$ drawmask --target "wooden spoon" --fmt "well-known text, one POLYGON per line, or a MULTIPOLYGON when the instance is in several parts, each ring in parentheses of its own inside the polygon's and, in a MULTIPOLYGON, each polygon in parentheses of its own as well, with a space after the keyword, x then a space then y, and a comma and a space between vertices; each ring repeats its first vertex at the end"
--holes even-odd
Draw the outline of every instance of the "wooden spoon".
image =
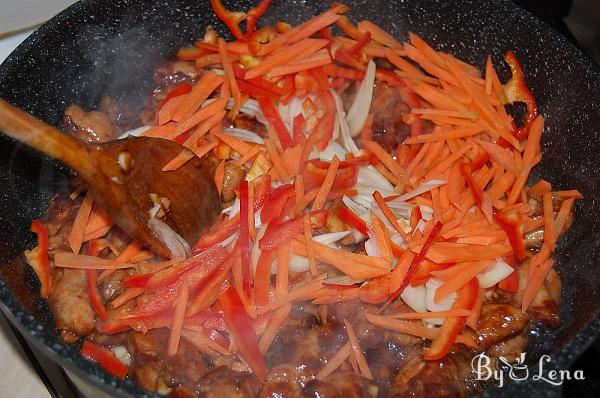
POLYGON ((154 206, 150 193, 162 198, 167 198, 170 204, 162 220, 183 238, 190 246, 194 244, 203 230, 212 225, 220 209, 220 199, 208 166, 196 156, 176 171, 163 172, 162 167, 182 151, 189 151, 185 147, 170 140, 145 137, 132 137, 99 144, 84 143, 60 131, 0 98, 0 131, 56 159, 77 171, 85 182, 97 203, 102 206, 119 226, 149 249, 162 256, 172 258, 172 253, 165 243, 148 225, 151 210, 154 206))

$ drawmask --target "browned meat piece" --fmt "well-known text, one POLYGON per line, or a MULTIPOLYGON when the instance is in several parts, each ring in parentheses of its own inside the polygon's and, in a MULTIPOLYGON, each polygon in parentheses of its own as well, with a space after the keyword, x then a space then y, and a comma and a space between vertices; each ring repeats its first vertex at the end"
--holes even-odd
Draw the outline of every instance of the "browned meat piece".
POLYGON ((287 364, 272 368, 267 375, 265 384, 258 395, 259 398, 275 398, 279 397, 294 398, 299 398, 303 396, 302 393, 303 386, 312 378, 312 374, 308 369, 300 367, 295 367, 291 364, 287 364))
POLYGON ((94 329, 95 314, 89 302, 87 292, 85 271, 65 268, 61 270, 55 270, 53 277, 53 283, 52 290, 48 299, 50 307, 54 315, 57 328, 61 331, 61 336, 67 342, 74 342, 81 336, 86 336, 92 333, 94 329))
POLYGON ((188 82, 193 84, 199 76, 199 74, 192 63, 184 61, 176 61, 172 62, 166 63, 157 69, 153 77, 154 82, 156 83, 158 87, 155 91, 158 95, 158 99, 162 99, 168 92, 172 88, 180 84, 188 82))
POLYGON ((338 323, 342 329, 340 333, 345 334, 343 329, 344 319, 348 320, 352 325, 356 333, 362 348, 365 349, 376 347, 383 343, 383 334, 381 330, 376 327, 366 319, 365 314, 370 313, 377 313, 378 307, 374 305, 365 303, 358 301, 348 301, 329 306, 329 311, 328 322, 334 323, 338 323))
POLYGON ((480 348, 486 349, 503 341, 509 339, 522 333, 529 321, 529 316, 513 305, 507 304, 483 303, 481 310, 481 314, 479 320, 479 327, 477 331, 477 338, 480 348))
POLYGON ((135 332, 130 333, 128 348, 134 359, 134 377, 139 384, 151 391, 164 391, 166 385, 171 388, 178 386, 193 387, 206 371, 206 366, 200 352, 190 343, 184 339, 180 341, 177 354, 173 356, 167 356, 165 351, 168 343, 169 330, 164 329, 149 330, 146 334, 135 332))
POLYGON ((526 328, 522 333, 510 339, 501 342, 491 347, 487 350, 487 354, 492 357, 503 357, 510 362, 514 362, 521 354, 526 351, 528 343, 528 331, 526 328))
POLYGON ((363 378, 357 377, 355 373, 339 371, 332 374, 325 381, 314 379, 308 382, 303 390, 303 397, 312 398, 347 398, 372 397, 376 395, 369 393, 368 384, 363 382, 363 378))
POLYGON ((265 126, 254 118, 240 113, 236 117, 233 121, 227 118, 225 119, 224 124, 225 128, 234 128, 234 127, 251 131, 256 133, 260 136, 264 138, 267 136, 267 131, 265 126))
POLYGON ((102 98, 100 105, 100 111, 105 114, 116 128, 119 134, 130 130, 141 125, 138 113, 133 110, 131 106, 123 102, 118 100, 113 97, 106 96, 102 98))
POLYGON ((107 115, 101 112, 95 111, 86 112, 77 105, 71 105, 65 110, 64 125, 65 131, 70 134, 83 141, 90 142, 105 142, 110 141, 116 138, 115 133, 115 128, 107 115))
POLYGON ((111 301, 119 295, 125 291, 125 289, 122 284, 122 281, 131 275, 125 270, 117 270, 111 275, 107 278, 101 283, 100 291, 105 301, 111 301))
POLYGON ((226 367, 216 367, 203 376, 197 384, 198 398, 253 398, 258 394, 259 388, 259 383, 256 377, 252 374, 248 372, 235 372, 226 367))
POLYGON ((241 167, 236 165, 234 161, 229 161, 225 163, 223 187, 221 193, 223 203, 224 202, 228 202, 235 198, 235 194, 234 189, 238 187, 241 181, 244 176, 244 173, 241 167))
POLYGON ((443 361, 425 361, 421 358, 414 358, 405 365, 396 376, 391 397, 397 398, 406 397, 463 397, 467 396, 468 392, 464 381, 470 372, 470 358, 473 355, 464 355, 466 354, 451 355, 447 356, 443 361), (465 366, 467 363, 469 367, 465 366))

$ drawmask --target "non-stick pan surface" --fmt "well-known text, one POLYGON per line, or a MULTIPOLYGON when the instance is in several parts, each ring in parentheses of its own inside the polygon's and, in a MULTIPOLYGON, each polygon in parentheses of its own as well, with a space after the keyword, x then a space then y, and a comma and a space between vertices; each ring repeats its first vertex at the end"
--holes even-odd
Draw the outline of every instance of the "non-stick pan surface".
MULTIPOLYGON (((598 291, 600 283, 600 136, 600 71, 585 56, 554 31, 507 1, 364 0, 348 2, 353 20, 371 19, 402 39, 406 38, 408 30, 416 32, 439 49, 448 51, 481 67, 487 55, 492 54, 497 64, 501 64, 501 55, 508 49, 513 49, 523 64, 529 83, 548 124, 542 143, 545 158, 535 173, 551 181, 558 189, 579 189, 586 198, 577 204, 575 224, 560 244, 556 256, 563 283, 560 328, 532 335, 529 355, 532 365, 541 353, 549 353, 553 361, 546 368, 564 369, 589 345, 600 329, 600 303, 598 291)), ((74 103, 90 108, 98 104, 103 95, 117 96, 140 106, 149 88, 152 70, 160 60, 173 54, 177 47, 200 37, 205 26, 212 25, 224 29, 209 8, 208 1, 193 0, 137 0, 115 1, 90 0, 77 3, 36 31, 0 66, 0 96, 60 128, 64 107, 74 103)), ((32 342, 60 363, 113 396, 147 396, 132 381, 118 381, 79 357, 76 348, 66 346, 58 339, 47 307, 33 292, 32 283, 15 259, 35 243, 29 228, 32 219, 43 215, 52 193, 68 188, 68 174, 63 167, 2 136, 0 142, 0 306, 32 342)), ((284 20, 293 23, 306 19, 329 5, 322 1, 276 1, 266 16, 265 21, 284 20)), ((545 396, 547 384, 526 382, 491 391, 495 395, 524 394, 545 396)), ((231 9, 249 9, 249 1, 227 2, 231 9)), ((505 69, 501 78, 509 76, 505 69)))

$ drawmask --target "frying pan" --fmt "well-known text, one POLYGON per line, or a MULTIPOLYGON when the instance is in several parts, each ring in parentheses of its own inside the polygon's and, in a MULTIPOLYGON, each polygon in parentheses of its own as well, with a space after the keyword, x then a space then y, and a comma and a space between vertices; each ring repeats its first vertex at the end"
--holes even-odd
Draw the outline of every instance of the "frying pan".
MULTIPOLYGON (((400 39, 406 38, 408 31, 416 32, 438 49, 448 51, 482 68, 487 54, 492 54, 497 65, 501 65, 501 54, 512 48, 520 59, 547 126, 542 142, 544 157, 533 177, 542 175, 558 189, 579 189, 586 198, 576 204, 576 222, 559 245, 556 257, 563 284, 560 327, 553 330, 538 329, 531 335, 529 355, 530 373, 536 374, 535 365, 541 353, 550 353, 552 360, 545 368, 566 369, 593 340, 600 330, 600 301, 598 293, 600 282, 600 215, 600 71, 585 56, 549 27, 507 1, 468 0, 459 2, 428 0, 347 1, 353 20, 371 19, 400 39)), ((0 96, 60 128, 64 108, 74 103, 91 109, 104 95, 113 95, 139 108, 150 89, 152 71, 160 60, 172 55, 178 47, 200 37, 205 26, 214 25, 223 33, 225 29, 209 8, 208 1, 123 0, 119 1, 85 0, 74 5, 34 32, 0 67, 0 96)), ((34 245, 34 237, 29 230, 30 220, 43 215, 52 193, 67 191, 69 183, 69 173, 58 164, 2 136, 0 142, 0 307, 33 344, 94 388, 114 396, 151 397, 130 381, 119 381, 78 356, 77 348, 64 345, 58 338, 47 306, 35 293, 35 282, 22 268, 22 251, 34 245)), ((296 23, 324 10, 330 2, 292 1, 275 1, 264 19, 268 24, 278 20, 296 23)), ((555 395, 557 391, 544 382, 532 382, 511 383, 503 388, 488 391, 483 395, 506 396, 522 395, 543 396, 555 395)), ((231 9, 248 10, 250 1, 227 2, 231 9)), ((502 81, 509 77, 507 69, 500 69, 502 81)))

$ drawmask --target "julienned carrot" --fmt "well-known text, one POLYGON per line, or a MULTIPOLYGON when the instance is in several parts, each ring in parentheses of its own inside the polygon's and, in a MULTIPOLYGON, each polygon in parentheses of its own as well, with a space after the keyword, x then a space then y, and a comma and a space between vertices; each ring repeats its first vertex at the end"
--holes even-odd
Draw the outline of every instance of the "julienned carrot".
POLYGON ((390 292, 391 294, 399 290, 403 283, 407 275, 411 265, 416 255, 411 250, 405 250, 400 258, 398 263, 394 269, 392 270, 390 284, 390 292))
POLYGON ((457 317, 461 317, 468 316, 472 313, 470 310, 462 309, 455 310, 440 311, 412 312, 406 312, 391 314, 387 316, 397 319, 410 320, 417 320, 437 318, 457 317))
POLYGON ((579 191, 575 190, 566 190, 564 191, 557 191, 553 192, 553 196, 566 199, 570 198, 579 199, 583 199, 583 196, 579 191))
POLYGON ((339 158, 335 154, 330 163, 324 180, 319 189, 318 193, 315 198, 312 208, 313 211, 321 210, 324 206, 328 195, 332 188, 338 170, 339 164, 339 158))
POLYGON ((377 276, 381 276, 389 273, 389 266, 387 261, 380 258, 370 257, 341 250, 337 250, 325 245, 313 241, 312 244, 316 258, 323 262, 328 263, 352 278, 358 280, 363 280, 372 278, 377 276))
POLYGON ((68 240, 69 244, 73 253, 78 254, 85 238, 87 223, 88 225, 93 204, 93 199, 90 193, 88 192, 82 201, 72 225, 68 240))
POLYGON ((199 157, 203 156, 217 146, 218 142, 213 142, 197 147, 194 152, 188 151, 182 151, 173 159, 163 167, 162 171, 172 171, 178 169, 194 157, 194 153, 199 157))
POLYGON ((235 137, 222 133, 217 132, 215 131, 211 131, 211 134, 216 138, 228 145, 236 151, 242 155, 246 154, 252 150, 253 145, 247 143, 235 137))
MULTIPOLYGON (((176 122, 167 122, 166 124, 154 126, 144 132, 142 135, 148 137, 152 137, 170 139, 177 137, 172 133, 175 131, 177 124, 176 122)), ((177 98, 179 97, 174 97, 177 98)))
POLYGON ((114 222, 106 212, 100 207, 96 205, 92 210, 85 229, 85 233, 84 242, 104 236, 111 228, 114 222))
POLYGON ((275 67, 270 71, 270 75, 274 77, 277 76, 281 76, 291 74, 325 65, 330 64, 332 61, 329 53, 326 49, 321 49, 312 55, 302 59, 296 60, 285 65, 275 67))
POLYGON ((259 348, 261 353, 265 354, 268 350, 271 344, 274 340, 277 334, 279 329, 283 323, 287 318, 290 312, 291 308, 291 304, 284 304, 283 306, 274 311, 273 315, 270 322, 265 331, 262 335, 259 341, 259 348))
POLYGON ((245 74, 244 78, 247 80, 261 76, 268 72, 277 66, 285 64, 299 57, 305 57, 315 53, 329 43, 327 40, 313 39, 305 39, 303 40, 291 45, 280 49, 264 59, 261 63, 256 66, 249 69, 245 74))
POLYGON ((544 232, 544 242, 549 245, 550 250, 554 251, 556 244, 556 238, 554 226, 555 222, 554 218, 553 205, 552 195, 549 191, 543 195, 543 212, 545 221, 544 232))
POLYGON ((490 155, 491 159, 500 165, 503 169, 512 172, 516 177, 520 171, 515 166, 512 152, 501 147, 497 144, 491 142, 475 139, 474 141, 485 151, 490 155))
POLYGON ((552 191, 552 187, 550 183, 549 182, 542 179, 528 189, 527 192, 529 196, 533 196, 535 197, 542 198, 545 193, 550 192, 552 191))
POLYGON ((337 14, 336 10, 329 10, 301 24, 296 31, 291 34, 287 41, 289 44, 294 43, 307 38, 311 36, 315 33, 339 20, 341 16, 337 14))
POLYGON ((320 369, 316 376, 317 380, 324 380, 333 372, 339 367, 340 367, 345 360, 349 357, 352 349, 350 341, 337 351, 337 352, 327 363, 325 366, 320 369))
POLYGON ((527 284, 523 292, 522 305, 522 311, 526 312, 529 306, 534 299, 537 293, 544 281, 548 273, 554 264, 554 260, 550 258, 542 263, 530 276, 527 281, 527 284))
POLYGON ((473 278, 492 264, 491 260, 482 260, 478 261, 474 261, 467 265, 465 264, 460 273, 453 278, 447 281, 437 289, 435 296, 435 301, 439 301, 445 298, 451 293, 456 291, 469 282, 473 278))
POLYGON ((376 245, 379 250, 380 256, 391 263, 393 256, 389 234, 387 229, 385 225, 371 209, 371 216, 370 235, 374 240, 376 245))
POLYGON ((315 261, 314 251, 312 243, 313 242, 312 235, 312 227, 310 221, 310 216, 308 213, 303 216, 303 231, 306 241, 307 254, 309 261, 309 265, 312 276, 317 275, 316 260, 315 261))
POLYGON ((377 204, 384 215, 393 227, 397 232, 402 233, 403 231, 398 223, 398 219, 396 216, 387 204, 379 191, 375 191, 373 194, 373 198, 374 198, 377 204))
POLYGON ((169 337, 167 349, 167 353, 170 357, 177 353, 183 327, 188 299, 188 287, 186 283, 182 288, 176 303, 175 306, 175 310, 173 319, 173 323, 169 337))
POLYGON ((344 318, 344 323, 346 330, 351 346, 353 355, 363 376, 364 377, 369 380, 373 380, 373 374, 369 368, 368 363, 361 348, 360 347, 358 339, 354 330, 351 324, 344 318))
POLYGON ((467 261, 491 260, 513 254, 511 245, 498 244, 487 246, 453 243, 455 242, 435 242, 429 249, 426 254, 426 258, 436 263, 451 263, 467 261))
POLYGON ((373 141, 363 141, 364 147, 374 154, 378 158, 396 177, 400 181, 402 181, 405 172, 402 168, 377 142, 373 141))
MULTIPOLYGON (((438 330, 429 328, 419 323, 395 319, 390 316, 383 316, 367 313, 366 316, 367 320, 376 326, 402 333, 432 340, 437 336, 438 330)), ((477 344, 472 338, 465 335, 458 335, 456 341, 469 347, 476 348, 477 344)))
POLYGON ((178 96, 170 99, 162 106, 158 112, 158 125, 162 126, 171 121, 175 112, 176 112, 180 105, 185 99, 188 94, 183 94, 185 95, 178 96))
POLYGON ((270 138, 265 141, 265 146, 270 159, 280 179, 284 180, 289 177, 287 171, 286 167, 284 166, 278 151, 274 143, 270 138))
POLYGON ((437 132, 433 132, 429 134, 425 134, 413 137, 410 137, 405 140, 405 144, 415 144, 428 142, 449 140, 454 139, 474 136, 480 134, 484 129, 479 126, 473 126, 471 127, 466 127, 442 130, 437 132))
POLYGON ((432 48, 423 39, 413 32, 409 32, 409 39, 412 45, 416 48, 421 51, 424 56, 439 67, 443 68, 447 66, 446 65, 444 59, 432 48))
POLYGON ((223 38, 219 38, 218 45, 219 53, 221 60, 225 76, 229 84, 229 89, 231 93, 234 100, 234 105, 232 109, 232 114, 234 117, 241 108, 242 104, 242 98, 240 90, 237 83, 233 69, 231 58, 229 56, 226 43, 223 38))
POLYGON ((215 171, 214 178, 215 184, 219 194, 220 196, 223 186, 224 178, 225 160, 223 159, 218 166, 215 171))
POLYGON ((491 56, 488 55, 487 60, 486 58, 485 77, 485 92, 489 97, 492 93, 493 75, 494 68, 492 63, 491 56))
POLYGON ((287 294, 288 290, 288 279, 290 258, 291 242, 288 242, 277 247, 277 260, 276 283, 276 292, 278 297, 283 297, 287 294))
MULTIPOLYGON (((176 137, 185 132, 191 129, 197 125, 201 122, 209 118, 215 114, 223 110, 227 102, 227 98, 222 98, 215 101, 204 107, 202 107, 188 118, 184 120, 177 124, 175 130, 169 136, 176 137)), ((197 135, 195 139, 199 138, 197 135)), ((192 143, 192 140, 188 141, 192 143)))
POLYGON ((289 212, 290 217, 295 218, 305 210, 308 206, 317 196, 319 192, 320 188, 315 188, 302 196, 294 206, 293 205, 289 212))
POLYGON ((241 166, 242 166, 247 162, 252 161, 261 151, 262 146, 256 145, 251 150, 241 157, 236 161, 236 165, 241 166))
POLYGON ((567 218, 571 211, 575 198, 571 197, 571 198, 564 200, 560 207, 559 211, 555 220, 554 230, 557 235, 560 235, 566 223, 567 218))
POLYGON ((172 117, 172 120, 179 122, 185 119, 193 114, 210 95, 213 91, 223 83, 223 78, 212 72, 205 72, 189 93, 179 97, 183 97, 172 117))
POLYGON ((370 32, 372 40, 379 43, 391 48, 396 49, 401 49, 402 46, 394 37, 384 30, 370 21, 366 20, 358 22, 358 30, 362 33, 366 32, 370 32))
POLYGON ((54 258, 55 267, 82 269, 120 269, 133 267, 133 265, 129 263, 124 263, 114 260, 98 258, 99 257, 84 255, 79 255, 66 252, 60 251, 55 253, 54 258))
POLYGON ((123 305, 137 297, 141 295, 145 292, 145 288, 129 288, 114 299, 110 304, 113 309, 115 309, 123 305))

